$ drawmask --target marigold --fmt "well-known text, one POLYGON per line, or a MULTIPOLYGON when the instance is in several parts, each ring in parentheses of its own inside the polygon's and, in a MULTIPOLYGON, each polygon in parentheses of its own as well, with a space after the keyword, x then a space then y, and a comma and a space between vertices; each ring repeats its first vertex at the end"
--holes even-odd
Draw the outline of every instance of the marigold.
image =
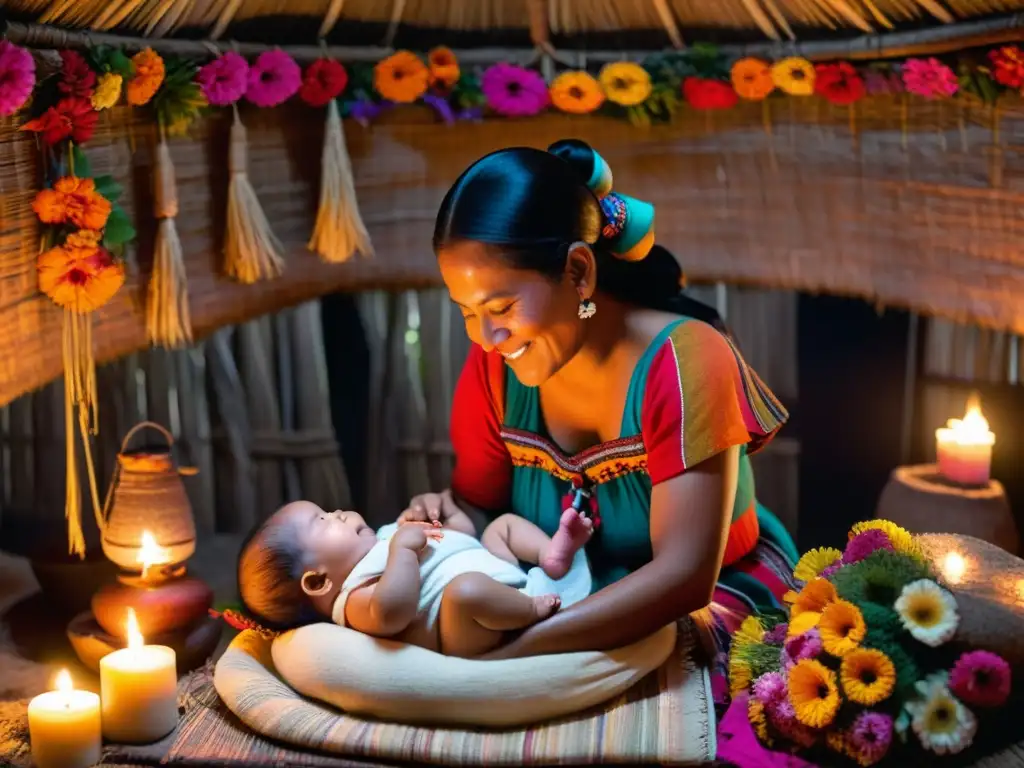
POLYGON ((428 55, 428 61, 431 86, 445 90, 449 90, 457 84, 461 76, 460 66, 454 53, 448 47, 440 46, 431 50, 428 55))
POLYGON ((807 551, 798 561, 793 573, 795 579, 805 582, 809 582, 818 577, 823 570, 840 560, 843 553, 839 550, 828 546, 807 551))
POLYGON ((841 657, 858 646, 863 641, 866 631, 866 625, 860 611, 853 603, 837 599, 823 609, 818 625, 825 651, 834 656, 841 657))
POLYGON ((120 74, 112 73, 104 73, 100 77, 96 88, 91 97, 91 102, 94 109, 99 110, 107 109, 116 105, 120 97, 122 89, 123 79, 120 74))
POLYGON ((111 204, 95 190, 95 184, 93 179, 70 176, 59 179, 51 189, 40 190, 33 202, 33 208, 41 222, 49 224, 62 224, 69 223, 86 230, 99 230, 104 227, 111 211, 111 204))
POLYGON ((734 697, 738 695, 749 687, 752 681, 752 669, 749 662, 740 658, 735 654, 730 654, 728 665, 728 673, 730 696, 734 697))
POLYGON ((797 596, 792 606, 791 617, 795 618, 805 612, 813 612, 820 613, 826 605, 838 598, 834 585, 825 578, 815 578, 807 583, 797 596))
POLYGON ((880 650, 868 648, 856 648, 844 655, 840 667, 840 679, 843 690, 850 701, 862 705, 871 706, 886 700, 892 693, 896 680, 896 671, 893 662, 880 650))
POLYGON ((115 262, 107 251, 94 245, 90 247, 70 246, 66 244, 51 249, 40 255, 37 262, 37 268, 40 290, 59 306, 81 313, 89 313, 101 307, 114 296, 123 284, 125 278, 123 265, 115 262))
POLYGON ((769 65, 758 58, 748 57, 736 61, 731 70, 731 80, 735 91, 740 97, 748 100, 759 101, 764 99, 774 90, 775 86, 769 65))
POLYGON ((765 709, 765 705, 760 701, 754 698, 749 698, 747 705, 747 713, 748 719, 758 739, 767 746, 771 746, 772 742, 769 736, 765 709))
POLYGON ((817 626, 820 620, 821 613, 816 611, 805 611, 797 615, 792 617, 788 625, 787 634, 787 638, 793 638, 802 635, 817 626))
POLYGON ((643 67, 631 62, 614 62, 605 65, 599 74, 599 81, 609 101, 624 107, 638 106, 647 100, 653 90, 650 75, 643 67))
POLYGON ((771 76, 775 85, 787 94, 797 96, 808 96, 813 95, 816 75, 814 65, 806 59, 798 57, 789 57, 778 62, 771 67, 771 76))
POLYGON ((804 725, 813 728, 824 728, 832 722, 840 705, 840 698, 837 686, 835 673, 815 659, 805 659, 796 663, 789 672, 789 700, 793 707, 797 720, 804 725))
POLYGON ((128 103, 135 106, 144 105, 150 101, 157 92, 165 77, 165 67, 163 59, 151 48, 147 48, 132 57, 132 62, 134 66, 134 75, 126 87, 126 95, 128 103))
POLYGON ((571 71, 562 73, 552 82, 549 90, 552 104, 558 109, 564 112, 576 114, 586 114, 596 111, 604 102, 605 96, 600 84, 595 78, 585 71, 571 71))
POLYGON ((378 63, 374 69, 374 85, 378 93, 385 99, 400 103, 413 103, 426 92, 430 78, 429 70, 419 57, 408 51, 399 51, 378 63))

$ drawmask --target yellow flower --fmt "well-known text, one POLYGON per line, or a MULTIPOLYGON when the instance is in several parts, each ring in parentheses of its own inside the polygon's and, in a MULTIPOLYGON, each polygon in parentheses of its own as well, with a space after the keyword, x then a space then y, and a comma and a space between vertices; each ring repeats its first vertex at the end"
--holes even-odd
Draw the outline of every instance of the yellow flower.
POLYGON ((880 530, 887 536, 896 552, 920 559, 926 559, 923 551, 910 533, 903 528, 890 521, 881 519, 876 519, 855 524, 851 529, 849 535, 850 539, 867 530, 880 530))
POLYGON ((818 625, 824 650, 834 656, 841 657, 858 646, 863 641, 866 631, 866 625, 860 611, 854 604, 844 600, 835 600, 823 609, 818 625))
POLYGON ((844 655, 840 667, 840 679, 843 690, 850 701, 861 705, 872 706, 886 700, 892 693, 895 683, 895 668, 893 663, 881 650, 865 648, 856 648, 844 655))
POLYGON ((115 106, 119 99, 121 94, 123 79, 121 75, 114 73, 105 73, 100 76, 95 90, 91 98, 92 105, 97 111, 109 108, 115 106))
POLYGON ((904 627, 915 639, 931 647, 938 647, 954 636, 959 623, 956 601, 951 594, 929 579, 921 579, 905 585, 894 605, 904 627))
POLYGON ((795 617, 805 612, 821 612, 827 604, 838 598, 834 585, 826 579, 816 578, 807 583, 795 599, 791 611, 791 617, 795 617))
POLYGON ((758 739, 767 746, 771 746, 772 742, 769 736, 764 704, 759 700, 752 697, 748 700, 747 711, 748 719, 758 739))
POLYGON ((789 675, 789 699, 799 722, 813 728, 823 728, 832 722, 840 705, 840 699, 836 683, 835 673, 815 659, 801 659, 791 669, 789 675))
POLYGON ((730 694, 731 697, 735 697, 750 686, 752 679, 752 670, 750 665, 747 661, 737 657, 736 653, 732 653, 729 658, 728 671, 730 694))
POLYGON ((773 65, 771 69, 771 77, 776 86, 789 95, 800 96, 808 96, 814 94, 815 72, 813 64, 804 58, 796 57, 791 57, 782 60, 773 65))
POLYGON ((794 578, 800 581, 809 582, 818 577, 821 571, 837 562, 842 556, 842 551, 832 548, 818 548, 807 551, 799 560, 794 570, 794 578))
POLYGON ((757 617, 752 615, 744 619, 739 628, 734 635, 732 641, 732 647, 735 649, 762 642, 764 635, 764 629, 760 621, 757 617))
POLYGON ((593 112, 603 104, 605 97, 600 84, 595 78, 585 71, 572 71, 562 73, 550 84, 549 93, 553 105, 558 109, 567 113, 580 114, 585 114, 593 112))
POLYGON ((614 62, 605 65, 599 74, 599 80, 609 101, 625 107, 637 106, 645 102, 652 92, 652 86, 650 75, 639 65, 629 62, 614 62))
POLYGON ((787 638, 791 638, 796 637, 804 633, 817 626, 820 620, 822 613, 814 611, 805 611, 797 615, 792 616, 787 629, 787 638))

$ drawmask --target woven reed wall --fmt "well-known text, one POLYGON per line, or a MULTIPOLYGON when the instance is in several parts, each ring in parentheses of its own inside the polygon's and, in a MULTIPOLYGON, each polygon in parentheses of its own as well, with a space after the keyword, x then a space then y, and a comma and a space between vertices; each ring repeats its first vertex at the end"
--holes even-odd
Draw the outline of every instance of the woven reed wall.
MULTIPOLYGON (((615 169, 618 187, 658 204, 658 234, 695 278, 853 295, 994 328, 1024 332, 1024 260, 1018 247, 1024 227, 1024 161, 1018 151, 1024 131, 1020 107, 1002 110, 997 146, 991 109, 914 101, 905 115, 899 99, 880 97, 859 104, 853 114, 815 99, 771 102, 767 116, 760 105, 747 105, 718 115, 684 112, 674 124, 642 130, 617 121, 554 115, 515 123, 497 121, 443 127, 426 108, 398 110, 366 130, 350 124, 347 131, 361 207, 377 248, 378 258, 339 266, 323 265, 304 249, 315 211, 323 115, 300 107, 246 113, 251 145, 250 174, 274 227, 289 251, 288 273, 275 281, 245 288, 218 277, 225 207, 227 123, 217 118, 205 121, 192 139, 172 143, 183 205, 178 221, 185 249, 195 328, 199 335, 342 288, 435 286, 439 279, 429 246, 433 217, 445 190, 460 170, 482 154, 513 142, 541 146, 564 136, 580 136, 599 148, 615 169)), ((0 396, 1 404, 60 375, 59 312, 37 294, 33 264, 39 240, 29 205, 38 184, 38 154, 32 140, 7 120, 0 131, 0 396)), ((95 173, 111 172, 127 184, 126 206, 139 226, 138 274, 100 315, 96 346, 100 359, 111 359, 143 347, 142 290, 152 247, 151 127, 120 112, 108 113, 89 149, 95 173)))

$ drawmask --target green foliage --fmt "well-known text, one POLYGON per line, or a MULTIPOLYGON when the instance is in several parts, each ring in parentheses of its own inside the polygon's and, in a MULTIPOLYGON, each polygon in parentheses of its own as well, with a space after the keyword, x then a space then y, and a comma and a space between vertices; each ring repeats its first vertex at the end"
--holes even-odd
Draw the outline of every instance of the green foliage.
POLYGON ((168 57, 164 59, 165 69, 165 78, 152 102, 159 123, 172 135, 182 135, 199 115, 206 102, 195 79, 198 67, 194 61, 178 57, 168 57))
POLYGON ((864 603, 872 603, 884 606, 892 606, 905 585, 915 580, 932 577, 927 564, 907 555, 880 550, 873 553, 861 561, 839 569, 831 578, 840 597, 857 605, 864 603))
POLYGON ((103 245, 112 251, 119 246, 123 246, 132 241, 137 234, 128 215, 119 205, 114 205, 103 232, 103 245))
POLYGON ((91 67, 98 72, 118 74, 126 81, 134 75, 134 66, 131 60, 122 49, 105 46, 98 46, 87 50, 86 57, 91 67))
POLYGON ((992 77, 988 67, 980 66, 974 66, 965 60, 958 65, 958 78, 961 91, 972 95, 978 98, 987 105, 994 105, 1000 96, 1002 88, 992 77))
POLYGON ((478 75, 474 72, 463 72, 451 93, 451 101, 458 109, 465 109, 480 108, 486 106, 486 99, 482 91, 478 75))

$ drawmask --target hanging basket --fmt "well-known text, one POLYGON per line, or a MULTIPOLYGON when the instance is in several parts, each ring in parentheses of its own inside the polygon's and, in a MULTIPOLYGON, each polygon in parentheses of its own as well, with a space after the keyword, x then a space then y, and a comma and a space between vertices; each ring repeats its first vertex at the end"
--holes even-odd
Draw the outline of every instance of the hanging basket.
POLYGON ((138 424, 127 433, 123 441, 105 505, 102 545, 105 556, 127 571, 142 571, 143 565, 139 558, 144 531, 149 531, 164 556, 160 565, 173 566, 184 562, 194 553, 196 532, 191 506, 181 476, 195 474, 194 468, 177 468, 171 453, 174 441, 169 431, 154 422, 146 421, 138 424), (159 431, 167 441, 166 449, 127 450, 128 443, 135 434, 146 427, 159 431))

